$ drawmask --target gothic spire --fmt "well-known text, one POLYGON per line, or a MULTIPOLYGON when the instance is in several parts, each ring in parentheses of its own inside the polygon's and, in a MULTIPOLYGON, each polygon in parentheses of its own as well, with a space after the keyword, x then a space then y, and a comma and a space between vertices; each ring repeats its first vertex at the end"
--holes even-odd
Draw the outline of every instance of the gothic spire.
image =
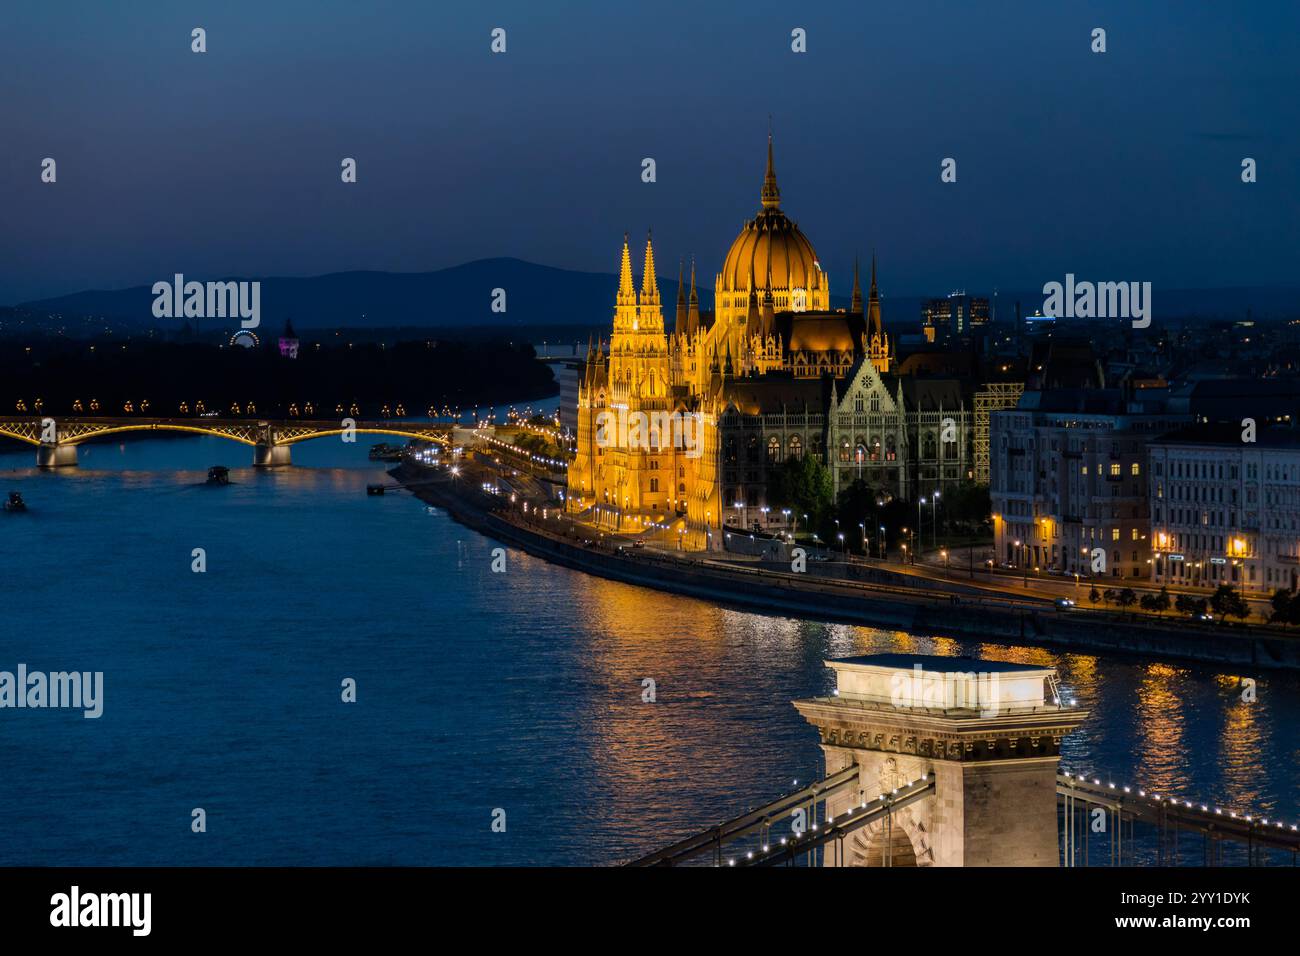
POLYGON ((683 281, 684 259, 679 259, 679 276, 676 305, 675 332, 680 333, 686 330, 687 320, 687 304, 685 288, 683 281))
POLYGON ((644 268, 641 292, 641 304, 658 304, 659 298, 650 230, 647 235, 644 268))
POLYGON ((863 312, 862 291, 860 286, 859 271, 859 264, 858 259, 855 255, 852 295, 850 312, 855 313, 859 313, 863 312))
POLYGON ((625 231, 622 251, 619 288, 616 301, 619 306, 635 305, 635 293, 633 284, 628 235, 625 231))

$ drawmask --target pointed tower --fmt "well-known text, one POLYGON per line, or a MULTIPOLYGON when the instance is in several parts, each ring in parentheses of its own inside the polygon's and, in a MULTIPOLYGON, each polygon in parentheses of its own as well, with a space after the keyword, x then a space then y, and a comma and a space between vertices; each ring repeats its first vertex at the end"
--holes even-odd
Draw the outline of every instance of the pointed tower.
POLYGON ((867 329, 865 335, 867 342, 868 357, 871 363, 880 374, 889 373, 893 363, 893 356, 889 337, 884 333, 881 319, 877 281, 876 257, 873 249, 871 285, 870 286, 866 320, 867 329))
POLYGON ((757 333, 765 340, 774 330, 774 317, 775 313, 772 280, 771 264, 769 258, 764 292, 762 300, 762 307, 760 315, 760 323, 757 333))
POLYGON ((855 255, 852 295, 850 313, 861 314, 863 311, 862 291, 860 286, 858 258, 855 255))
POLYGON ((772 134, 769 130, 766 171, 761 192, 761 201, 764 209, 775 209, 780 207, 780 191, 778 187, 774 170, 773 149, 773 141, 772 134))
POLYGON ((760 309, 761 299, 756 288, 751 286, 749 290, 747 310, 744 328, 744 333, 746 337, 757 334, 761 326, 761 314, 760 309))
POLYGON ((676 333, 682 333, 686 330, 687 316, 687 305, 685 289, 683 280, 684 276, 684 261, 679 259, 679 278, 677 292, 675 323, 674 329, 676 333))
POLYGON ((619 289, 616 295, 614 323, 615 332, 632 330, 636 327, 637 311, 637 301, 633 283, 628 236, 625 232, 621 258, 619 289))
POLYGON ((688 305, 687 325, 689 332, 693 335, 699 331, 699 303, 695 281, 695 263, 693 257, 688 305))
POLYGON ((661 305, 654 260, 651 235, 648 230, 647 235, 640 303, 643 306, 649 305, 657 308, 661 305))

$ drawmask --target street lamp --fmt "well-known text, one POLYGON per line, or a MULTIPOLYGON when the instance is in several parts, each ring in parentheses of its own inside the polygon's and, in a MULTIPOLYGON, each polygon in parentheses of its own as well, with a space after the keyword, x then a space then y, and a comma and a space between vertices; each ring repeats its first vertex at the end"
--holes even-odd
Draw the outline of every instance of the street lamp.
MULTIPOLYGON (((918 498, 918 533, 922 527, 922 506, 926 503, 927 499, 923 496, 918 498)), ((920 541, 920 544, 923 548, 923 536, 920 541)))
POLYGON ((861 546, 865 556, 867 553, 867 545, 865 537, 865 523, 859 523, 859 526, 861 534, 861 546))
POLYGON ((885 539, 884 537, 886 529, 883 524, 879 526, 879 556, 883 561, 885 558, 885 539))

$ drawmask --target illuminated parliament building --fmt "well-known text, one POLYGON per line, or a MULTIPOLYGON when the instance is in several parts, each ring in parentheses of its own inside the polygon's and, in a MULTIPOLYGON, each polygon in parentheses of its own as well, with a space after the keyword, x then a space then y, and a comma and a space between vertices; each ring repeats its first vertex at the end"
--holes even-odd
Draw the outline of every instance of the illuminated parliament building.
POLYGON ((680 271, 674 327, 666 329, 651 240, 647 237, 639 293, 634 282, 631 253, 625 235, 610 339, 590 348, 578 391, 576 455, 569 468, 567 510, 624 530, 667 522, 689 548, 720 547, 720 529, 785 530, 793 519, 767 500, 768 473, 790 457, 814 455, 830 469, 837 495, 859 479, 882 495, 910 499, 971 475, 971 418, 958 382, 896 374, 894 346, 882 327, 874 255, 868 296, 864 300, 856 264, 849 309, 831 309, 830 282, 809 239, 782 210, 770 135, 760 208, 732 244, 714 281, 714 313, 700 312, 692 263, 688 295, 680 271), (638 419, 687 424, 675 440, 671 428, 610 427, 610 423, 638 419))

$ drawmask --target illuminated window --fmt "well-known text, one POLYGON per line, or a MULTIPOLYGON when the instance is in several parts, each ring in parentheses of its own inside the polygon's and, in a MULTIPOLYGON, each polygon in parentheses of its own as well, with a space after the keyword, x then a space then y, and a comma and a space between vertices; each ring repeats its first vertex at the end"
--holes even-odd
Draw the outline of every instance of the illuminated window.
POLYGON ((1112 528, 1112 540, 1117 542, 1120 538, 1120 528, 1112 528))
POLYGON ((1118 463, 1111 463, 1110 468, 1110 476, 1117 477, 1121 476, 1121 465, 1118 463))
POLYGON ((1135 462, 1131 464, 1131 476, 1140 476, 1140 467, 1139 463, 1135 462))

